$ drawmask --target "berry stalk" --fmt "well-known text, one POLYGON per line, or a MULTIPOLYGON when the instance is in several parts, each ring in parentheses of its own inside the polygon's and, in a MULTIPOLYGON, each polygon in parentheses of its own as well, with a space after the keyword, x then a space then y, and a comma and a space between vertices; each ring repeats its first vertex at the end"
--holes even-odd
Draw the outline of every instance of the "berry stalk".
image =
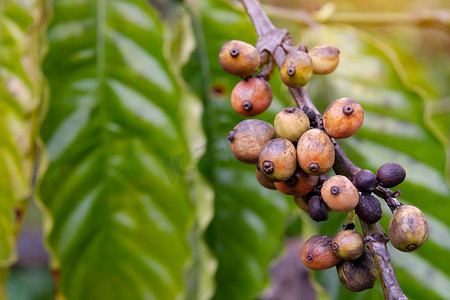
MULTIPOLYGON (((267 51, 272 57, 277 66, 281 69, 286 58, 291 53, 299 49, 292 45, 291 38, 287 30, 276 28, 270 20, 262 8, 258 0, 241 0, 248 14, 251 19, 258 37, 258 41, 256 47, 260 53, 267 51)), ((389 254, 386 245, 387 241, 389 240, 378 222, 371 225, 361 222, 363 228, 365 239, 365 244, 369 249, 374 257, 384 292, 385 299, 407 299, 400 287, 391 263, 389 254)), ((333 168, 337 174, 341 174, 347 177, 351 180, 360 168, 353 164, 341 149, 337 142, 333 140, 334 147, 336 158, 333 168)), ((321 126, 323 117, 317 109, 303 88, 303 87, 289 88, 299 108, 308 107, 316 113, 316 123, 321 126)), ((386 200, 391 210, 397 206, 396 200, 393 194, 390 196, 390 189, 378 188, 375 193, 386 200)))

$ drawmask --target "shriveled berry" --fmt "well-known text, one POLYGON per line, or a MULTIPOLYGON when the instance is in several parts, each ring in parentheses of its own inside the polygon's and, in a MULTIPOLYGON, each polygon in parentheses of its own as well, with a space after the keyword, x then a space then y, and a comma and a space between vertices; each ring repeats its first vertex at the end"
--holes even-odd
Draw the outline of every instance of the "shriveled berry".
POLYGON ((355 230, 345 230, 340 232, 334 237, 333 241, 332 248, 335 254, 342 259, 347 260, 354 260, 361 256, 364 251, 364 243, 363 238, 361 234, 355 230))
POLYGON ((298 168, 292 177, 285 181, 279 182, 275 182, 276 188, 281 192, 288 195, 297 196, 303 196, 307 194, 313 190, 317 184, 320 177, 316 176, 305 173, 302 169, 298 168))
POLYGON ((243 77, 249 76, 256 72, 259 67, 260 63, 260 57, 259 53, 255 47, 249 44, 242 41, 235 40, 231 40, 224 44, 221 49, 219 55, 219 63, 224 70, 229 73, 236 76, 243 77))
POLYGON ((319 196, 315 195, 309 199, 308 204, 308 211, 311 218, 316 222, 325 221, 328 219, 328 215, 326 206, 323 200, 319 196))
POLYGON ((359 200, 359 196, 358 192, 356 188, 347 177, 340 175, 334 175, 324 182, 321 189, 321 194, 323 199, 328 206, 333 210, 340 212, 346 212, 350 211, 356 207, 359 200))
POLYGON ((276 137, 275 129, 269 123, 255 119, 248 119, 237 124, 233 130, 227 135, 230 142, 230 147, 233 154, 239 161, 249 164, 256 164, 258 161, 259 154, 262 148, 267 142, 276 137))
POLYGON ((325 270, 337 265, 341 259, 335 255, 332 249, 332 242, 333 238, 329 236, 323 235, 314 235, 307 240, 303 246, 301 253, 302 260, 306 267, 313 270, 325 270))
POLYGON ((294 107, 287 107, 280 111, 276 116, 274 121, 274 125, 276 132, 278 136, 289 140, 294 143, 296 143, 300 137, 305 131, 309 129, 310 125, 309 120, 307 116, 303 111, 298 108, 294 107))
POLYGON ((368 250, 365 250, 363 254, 359 258, 355 260, 351 260, 343 261, 337 265, 337 271, 339 278, 341 282, 345 287, 351 291, 355 292, 359 292, 367 289, 371 289, 375 284, 375 283, 378 278, 378 274, 374 260, 372 256, 368 250))
POLYGON ((401 205, 391 219, 389 225, 389 238, 394 247, 401 251, 410 252, 420 248, 427 240, 429 233, 428 225, 425 217, 421 211, 416 207, 409 205, 401 205))
POLYGON ((328 135, 323 131, 319 129, 309 129, 300 138, 297 145, 297 152, 298 162, 301 168, 307 173, 313 175, 321 175, 327 173, 333 166, 335 157, 334 146, 328 135))
POLYGON ((316 120, 316 113, 311 109, 307 106, 303 106, 302 109, 303 112, 308 116, 310 123, 311 124, 315 122, 316 120))
POLYGON ((364 119, 364 113, 363 109, 360 104, 356 101, 350 98, 340 98, 331 103, 326 110, 323 116, 323 124, 325 130, 329 136, 338 139, 347 138, 351 136, 358 131, 362 124, 364 119))
POLYGON ((270 86, 268 82, 261 78, 251 78, 246 81, 245 80, 238 83, 234 88, 231 94, 231 103, 234 110, 240 115, 249 117, 258 115, 266 110, 270 105, 272 101, 273 97, 272 91, 270 86))
POLYGON ((261 171, 268 177, 274 181, 283 181, 287 180, 293 176, 297 167, 297 160, 295 146, 289 141, 282 138, 276 138, 266 143, 262 148, 259 155, 259 160, 258 164, 261 171))
POLYGON ((328 74, 334 71, 337 67, 339 63, 339 56, 340 52, 338 48, 326 45, 320 45, 322 46, 317 46, 311 49, 308 53, 312 61, 313 65, 313 70, 314 74, 328 74))
POLYGON ((313 68, 311 59, 308 54, 302 51, 297 51, 288 55, 285 60, 280 71, 281 78, 284 84, 292 88, 297 88, 305 85, 309 81, 311 77, 313 72, 313 68))
POLYGON ((378 199, 369 193, 362 192, 360 193, 358 205, 355 207, 355 211, 359 218, 366 223, 373 224, 379 221, 382 217, 382 210, 381 205, 378 199))
POLYGON ((308 212, 308 202, 305 196, 295 196, 294 199, 297 206, 301 209, 306 212, 308 212))
POLYGON ((377 174, 377 180, 380 185, 387 188, 391 188, 396 186, 403 182, 406 177, 406 172, 403 167, 399 164, 394 162, 390 162, 383 165, 378 169, 377 174))
POLYGON ((368 192, 372 192, 375 187, 376 187, 377 181, 376 176, 372 171, 364 169, 362 169, 358 172, 357 172, 354 178, 354 183, 357 188, 361 191, 368 192))
POLYGON ((273 181, 265 175, 259 170, 259 166, 256 166, 255 174, 258 181, 262 186, 268 189, 276 190, 277 189, 273 181))

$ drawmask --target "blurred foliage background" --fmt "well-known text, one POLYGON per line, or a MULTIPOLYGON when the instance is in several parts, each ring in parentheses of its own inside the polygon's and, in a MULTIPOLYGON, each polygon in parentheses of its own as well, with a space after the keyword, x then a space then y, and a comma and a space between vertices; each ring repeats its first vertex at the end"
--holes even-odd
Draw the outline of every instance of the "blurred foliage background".
MULTIPOLYGON (((219 48, 228 40, 237 39, 255 44, 257 36, 240 2, 220 0, 186 1, 145 0, 0 0, 0 170, 0 273, 1 299, 282 299, 278 277, 291 271, 280 262, 292 259, 302 277, 281 288, 283 293, 296 292, 296 299, 382 299, 380 283, 371 290, 356 294, 346 290, 340 285, 335 269, 308 273, 296 256, 302 240, 316 233, 334 235, 341 227, 346 215, 333 212, 327 222, 315 223, 296 207, 292 198, 261 187, 254 177, 254 167, 239 163, 231 154, 226 135, 243 118, 233 111, 229 102, 230 92, 239 79, 224 72, 217 62, 219 48)), ((450 8, 446 1, 263 1, 264 8, 277 27, 289 29, 295 43, 304 43, 310 48, 322 44, 337 46, 342 50, 338 70, 327 76, 315 76, 305 88, 321 112, 335 99, 346 96, 357 99, 365 109, 365 124, 355 136, 340 143, 354 163, 375 172, 384 162, 400 162, 408 172, 399 201, 419 207, 426 215, 430 228, 429 241, 415 253, 402 253, 390 247, 392 261, 402 288, 410 299, 450 299, 450 218, 449 166, 450 106, 450 8)), ((270 81, 275 98, 269 110, 257 117, 271 123, 277 112, 294 101, 276 73, 270 81)), ((386 229, 391 212, 385 205, 382 226, 386 229)))

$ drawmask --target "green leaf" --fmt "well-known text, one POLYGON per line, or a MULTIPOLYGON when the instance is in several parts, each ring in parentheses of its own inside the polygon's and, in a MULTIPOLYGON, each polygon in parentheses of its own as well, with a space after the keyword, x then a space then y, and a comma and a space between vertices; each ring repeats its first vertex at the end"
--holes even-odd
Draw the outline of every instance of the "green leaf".
MULTIPOLYGON (((165 55, 165 29, 155 13, 144 0, 88 1, 69 1, 57 0, 53 2, 54 18, 48 32, 51 47, 45 61, 44 70, 51 86, 52 97, 48 115, 41 132, 46 143, 50 163, 40 189, 41 198, 50 215, 47 241, 53 254, 53 266, 61 272, 60 288, 65 297, 72 299, 174 299, 186 293, 187 285, 202 285, 214 268, 207 259, 199 260, 193 256, 206 253, 201 234, 210 219, 211 193, 196 170, 195 145, 186 137, 187 130, 194 128, 198 136, 202 136, 199 125, 198 100, 186 94, 173 74, 165 55), (198 212, 205 212, 210 217, 199 217, 198 212)), ((213 292, 207 289, 203 295, 213 292)))
POLYGON ((0 183, 0 266, 5 267, 11 265, 16 259, 15 247, 16 236, 19 229, 28 199, 32 197, 34 190, 34 183, 38 180, 36 160, 39 156, 39 141, 37 133, 40 124, 41 104, 45 85, 40 70, 42 45, 41 38, 41 33, 39 25, 45 25, 44 12, 38 5, 39 1, 8 1, 0 1, 0 148, 0 172, 2 176, 0 183))

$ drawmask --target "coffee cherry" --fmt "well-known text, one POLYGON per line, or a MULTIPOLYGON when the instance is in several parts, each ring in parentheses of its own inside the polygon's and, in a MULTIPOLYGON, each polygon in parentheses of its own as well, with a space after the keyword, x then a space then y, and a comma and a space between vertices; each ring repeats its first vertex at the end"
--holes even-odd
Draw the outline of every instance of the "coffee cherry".
POLYGON ((260 63, 260 57, 259 53, 256 48, 249 44, 242 41, 235 40, 231 40, 224 44, 221 49, 219 55, 219 63, 224 70, 229 73, 236 76, 243 77, 249 76, 256 72, 259 67, 260 63))
POLYGON ((298 108, 294 107, 287 107, 280 111, 276 116, 274 121, 274 125, 276 132, 278 136, 289 140, 294 143, 296 143, 300 137, 305 131, 309 129, 310 125, 309 120, 307 116, 303 111, 298 108))
POLYGON ((364 243, 363 238, 361 234, 355 230, 345 230, 340 232, 334 237, 333 241, 332 248, 335 254, 342 259, 347 260, 354 260, 361 256, 364 251, 364 243))
POLYGON ((427 222, 422 212, 416 207, 409 205, 401 205, 391 219, 389 225, 389 237, 394 247, 403 252, 411 252, 421 247, 427 239, 429 234, 429 230, 427 222))
POLYGON ((275 182, 276 188, 281 192, 288 195, 297 196, 303 196, 307 194, 313 190, 318 183, 319 177, 317 176, 310 175, 304 172, 301 168, 297 168, 296 172, 292 177, 285 181, 279 182, 275 182))
POLYGON ((324 202, 319 196, 315 195, 309 199, 308 204, 308 211, 311 218, 316 222, 325 221, 328 219, 328 215, 326 206, 324 202))
POLYGON ((303 112, 307 115, 311 125, 313 123, 316 121, 316 113, 311 109, 307 106, 303 106, 302 109, 303 112))
POLYGON ((302 260, 306 267, 313 270, 325 270, 337 265, 341 259, 335 255, 332 249, 332 242, 333 238, 325 235, 314 235, 307 240, 303 246, 301 252, 301 256, 302 260))
POLYGON ((301 209, 306 212, 308 212, 308 202, 305 196, 295 196, 294 199, 297 206, 301 209))
POLYGON ((321 189, 321 194, 323 199, 328 206, 333 210, 340 212, 346 212, 350 211, 356 207, 359 200, 359 196, 358 192, 356 188, 347 177, 340 175, 334 175, 324 182, 321 189))
POLYGON ((364 114, 363 109, 360 104, 356 101, 350 98, 340 98, 331 103, 326 110, 323 117, 323 124, 325 130, 329 136, 338 139, 347 138, 353 135, 361 126, 363 122, 364 118, 364 114))
POLYGON ((340 52, 338 48, 326 45, 317 46, 312 49, 308 52, 313 64, 313 70, 314 74, 328 74, 334 71, 337 67, 339 63, 339 56, 340 52))
POLYGON ((268 177, 274 181, 283 181, 287 180, 293 176, 297 167, 297 160, 295 146, 289 141, 282 138, 276 138, 266 143, 262 148, 260 152, 258 164, 261 171, 268 177))
POLYGON ((406 172, 403 167, 399 164, 394 162, 390 162, 383 165, 378 169, 377 174, 377 180, 380 185, 387 188, 391 188, 396 186, 403 182, 406 177, 406 172))
POLYGON ((240 115, 249 117, 258 115, 266 110, 270 105, 272 101, 273 96, 271 88, 268 82, 261 78, 251 78, 246 81, 245 80, 238 83, 234 88, 231 94, 231 104, 234 110, 240 115))
POLYGON ((276 190, 277 189, 273 181, 270 179, 259 170, 259 166, 256 166, 255 172, 256 178, 260 184, 264 187, 268 189, 276 190))
POLYGON ((354 183, 358 190, 366 192, 372 192, 376 186, 377 182, 376 175, 372 172, 370 170, 362 169, 358 172, 357 172, 354 178, 354 183))
POLYGON ((355 207, 355 211, 359 218, 366 223, 373 224, 379 221, 382 217, 382 210, 381 205, 378 199, 369 193, 362 192, 360 193, 358 205, 355 207))
POLYGON ((297 88, 305 85, 309 81, 311 77, 313 72, 313 68, 311 59, 308 54, 302 51, 297 51, 288 55, 285 60, 280 71, 281 78, 284 84, 292 88, 297 88))
POLYGON ((328 135, 323 131, 319 129, 309 129, 300 138, 297 145, 297 152, 298 162, 301 168, 307 173, 313 175, 321 175, 327 173, 333 166, 335 157, 334 146, 328 135))
POLYGON ((371 289, 375 284, 378 277, 378 274, 374 260, 372 256, 367 249, 359 258, 355 260, 351 260, 343 261, 337 265, 337 271, 339 278, 341 282, 345 287, 351 291, 356 292, 360 292, 367 289, 371 289))
POLYGON ((228 137, 233 155, 241 162, 249 164, 257 164, 259 155, 261 149, 267 142, 276 137, 275 129, 269 123, 255 119, 248 119, 237 124, 233 130, 229 132, 228 137))

